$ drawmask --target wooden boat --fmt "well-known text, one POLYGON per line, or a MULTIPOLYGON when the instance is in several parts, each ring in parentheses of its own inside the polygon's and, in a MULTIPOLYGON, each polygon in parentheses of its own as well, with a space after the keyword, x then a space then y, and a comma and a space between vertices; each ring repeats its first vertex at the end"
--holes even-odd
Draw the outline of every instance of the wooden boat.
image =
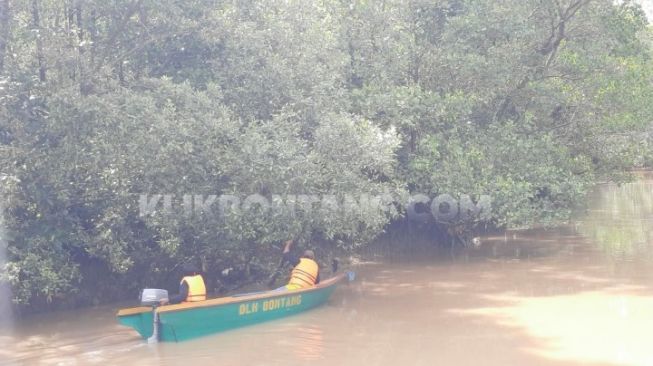
POLYGON ((120 323, 133 328, 144 338, 150 341, 182 341, 235 328, 259 323, 299 313, 318 306, 326 302, 340 282, 353 279, 353 272, 345 272, 323 281, 314 287, 298 290, 277 290, 231 296, 198 302, 186 303, 153 307, 143 306, 119 310, 117 316, 120 323))

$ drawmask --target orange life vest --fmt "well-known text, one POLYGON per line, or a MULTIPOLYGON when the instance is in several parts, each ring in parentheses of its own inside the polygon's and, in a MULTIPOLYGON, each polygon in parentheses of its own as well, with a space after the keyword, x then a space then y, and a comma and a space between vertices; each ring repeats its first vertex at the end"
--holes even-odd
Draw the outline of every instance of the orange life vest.
POLYGON ((187 302, 191 302, 202 301, 206 300, 206 290, 204 281, 201 275, 197 275, 193 276, 187 276, 182 279, 181 284, 185 281, 188 287, 188 293, 187 298, 183 301, 187 302))
POLYGON ((317 280, 318 272, 319 268, 317 263, 314 260, 306 258, 300 258, 299 262, 292 271, 290 281, 286 287, 289 289, 297 289, 310 287, 314 286, 317 280))

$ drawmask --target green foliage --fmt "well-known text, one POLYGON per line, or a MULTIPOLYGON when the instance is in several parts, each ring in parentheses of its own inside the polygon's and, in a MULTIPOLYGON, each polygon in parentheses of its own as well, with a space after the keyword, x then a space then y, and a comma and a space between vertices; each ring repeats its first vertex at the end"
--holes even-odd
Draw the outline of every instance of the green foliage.
POLYGON ((418 148, 409 168, 410 175, 409 180, 420 191, 436 190, 429 193, 436 194, 447 193, 456 197, 467 194, 491 193, 492 207, 489 221, 497 226, 525 227, 535 224, 548 224, 564 221, 570 213, 570 209, 578 205, 582 199, 590 182, 588 175, 580 173, 591 164, 580 157, 570 161, 568 149, 558 146, 551 136, 543 135, 522 136, 514 124, 507 123, 499 127, 492 125, 482 133, 458 130, 430 136, 418 148))
POLYGON ((618 6, 606 1, 521 2, 459 1, 417 2, 413 1, 376 9, 376 15, 394 19, 393 27, 379 27, 366 8, 352 16, 369 29, 378 29, 374 34, 357 33, 356 45, 382 40, 406 39, 409 46, 388 68, 387 54, 376 48, 364 48, 365 53, 356 55, 372 70, 354 93, 353 109, 383 126, 397 126, 403 139, 399 168, 411 190, 418 192, 479 195, 486 194, 492 197, 492 223, 500 226, 551 225, 567 219, 573 207, 581 202, 586 191, 597 180, 623 180, 625 171, 646 156, 649 143, 646 138, 653 112, 646 101, 651 99, 651 52, 646 20, 640 8, 630 2, 618 6))
POLYGON ((339 250, 351 251, 365 245, 403 214, 388 202, 411 193, 492 196, 490 221, 478 217, 448 224, 464 231, 481 224, 503 226, 553 225, 566 219, 597 180, 624 180, 626 169, 651 159, 650 126, 653 96, 650 29, 640 8, 629 1, 617 6, 610 0, 518 1, 469 0, 303 1, 83 1, 11 0, 8 17, 0 17, 0 168, 5 221, 9 234, 9 260, 1 278, 13 284, 15 301, 24 304, 88 302, 148 285, 175 284, 178 265, 189 259, 201 263, 213 288, 221 287, 219 272, 230 267, 242 275, 237 282, 264 277, 279 258, 279 243, 292 237, 317 249, 322 259, 339 250), (210 195, 261 195, 276 209, 265 210, 258 206, 223 214, 183 214, 183 207, 175 206, 176 215, 140 215, 140 194, 200 195, 207 200, 210 195), (305 204, 303 194, 322 197, 321 205, 305 204))

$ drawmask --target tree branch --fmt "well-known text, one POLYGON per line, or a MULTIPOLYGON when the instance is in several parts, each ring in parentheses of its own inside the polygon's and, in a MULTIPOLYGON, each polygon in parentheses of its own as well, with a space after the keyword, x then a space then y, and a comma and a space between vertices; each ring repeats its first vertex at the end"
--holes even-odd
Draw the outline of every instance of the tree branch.
POLYGON ((4 70, 4 61, 6 52, 6 48, 10 34, 9 22, 10 18, 10 7, 9 0, 0 0, 0 75, 4 70))

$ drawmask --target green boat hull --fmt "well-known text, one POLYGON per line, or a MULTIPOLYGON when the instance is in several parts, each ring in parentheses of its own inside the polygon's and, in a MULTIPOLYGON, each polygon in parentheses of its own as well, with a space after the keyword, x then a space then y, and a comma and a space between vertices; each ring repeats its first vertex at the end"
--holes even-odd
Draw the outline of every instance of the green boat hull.
POLYGON ((128 326, 136 330, 142 337, 146 339, 151 337, 153 333, 153 312, 147 309, 140 313, 127 315, 118 315, 118 319, 120 324, 128 326))
POLYGON ((144 307, 121 310, 118 314, 119 323, 133 328, 144 338, 150 338, 154 332, 154 313, 159 317, 158 340, 178 342, 241 327, 260 323, 281 318, 308 310, 324 304, 329 298, 337 286, 347 276, 343 274, 327 280, 317 286, 307 289, 288 291, 272 291, 256 294, 237 296, 200 302, 165 306, 154 309, 144 307))

